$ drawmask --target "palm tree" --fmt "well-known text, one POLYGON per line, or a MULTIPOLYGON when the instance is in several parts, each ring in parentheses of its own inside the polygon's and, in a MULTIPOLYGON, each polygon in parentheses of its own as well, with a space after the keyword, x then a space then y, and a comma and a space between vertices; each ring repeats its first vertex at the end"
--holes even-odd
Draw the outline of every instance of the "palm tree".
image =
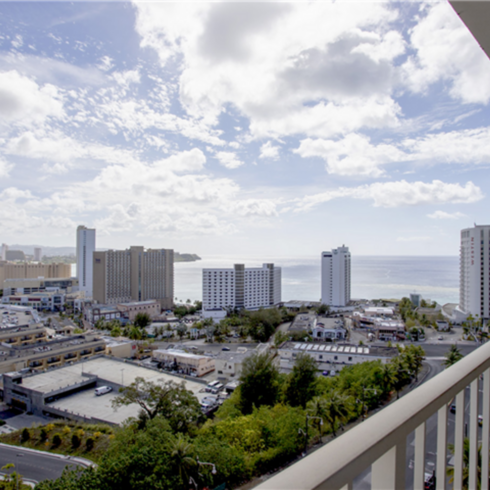
POLYGON ((307 414, 317 418, 314 421, 320 433, 320 441, 322 438, 323 426, 319 419, 321 419, 324 421, 328 420, 328 407, 327 400, 323 397, 317 396, 310 400, 307 404, 306 410, 307 414))
POLYGON ((452 344, 449 351, 445 354, 445 358, 446 358, 443 364, 444 364, 446 368, 450 367, 464 357, 463 355, 458 348, 456 344, 452 344))
POLYGON ((346 422, 348 418, 351 413, 352 402, 352 398, 343 394, 337 392, 333 392, 330 397, 327 401, 326 406, 325 417, 331 426, 334 437, 336 437, 336 433, 335 431, 337 423, 341 424, 346 422))
POLYGON ((186 437, 179 433, 176 437, 172 444, 170 452, 171 457, 182 482, 184 490, 188 488, 189 476, 190 471, 196 467, 196 460, 192 457, 194 450, 193 445, 189 443, 186 437))
MULTIPOLYGON (((470 450, 469 439, 465 437, 463 444, 463 489, 468 490, 469 476, 469 470, 470 450)), ((477 478, 477 488, 472 490, 481 490, 481 465, 482 461, 481 446, 478 447, 477 478)), ((452 484, 454 480, 454 467, 448 467, 446 471, 447 475, 451 477, 449 481, 452 484)), ((455 449, 453 444, 448 444, 448 450, 454 455, 455 449)))
POLYGON ((379 376, 383 392, 383 393, 388 394, 395 386, 397 379, 397 374, 395 368, 392 363, 388 363, 381 366, 379 376))

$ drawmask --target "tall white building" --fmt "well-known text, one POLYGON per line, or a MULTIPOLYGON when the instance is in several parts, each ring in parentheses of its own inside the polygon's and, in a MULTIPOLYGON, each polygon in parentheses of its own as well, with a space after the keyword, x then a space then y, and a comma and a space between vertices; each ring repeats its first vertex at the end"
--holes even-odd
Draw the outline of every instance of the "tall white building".
POLYGON ((281 302, 281 269, 273 264, 263 264, 262 268, 247 268, 242 264, 235 264, 233 269, 203 269, 203 312, 206 317, 206 310, 220 310, 224 308, 255 309, 270 307, 281 302))
POLYGON ((351 256, 348 247, 342 246, 327 252, 322 252, 321 257, 321 303, 332 306, 346 306, 350 302, 351 294, 351 256))
POLYGON ((86 297, 93 297, 93 253, 95 252, 96 230, 94 229, 89 229, 81 225, 77 227, 77 239, 76 243, 77 257, 77 275, 79 282, 79 290, 85 292, 86 297))
POLYGON ((1 247, 1 260, 5 261, 6 259, 7 261, 6 256, 8 249, 8 245, 4 243, 1 247))
POLYGON ((42 248, 38 247, 35 247, 34 249, 34 253, 33 260, 37 262, 40 262, 42 258, 42 248))
POLYGON ((490 319, 490 225, 478 226, 476 224, 473 228, 469 228, 461 230, 460 267, 460 295, 459 310, 466 314, 478 315, 481 319, 490 319))

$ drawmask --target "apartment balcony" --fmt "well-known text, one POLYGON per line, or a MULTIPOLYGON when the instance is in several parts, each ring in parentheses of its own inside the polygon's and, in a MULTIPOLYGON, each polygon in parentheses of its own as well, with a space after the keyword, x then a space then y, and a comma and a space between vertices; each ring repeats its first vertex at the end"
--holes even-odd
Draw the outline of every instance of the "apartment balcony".
POLYGON ((466 488, 488 490, 489 483, 490 397, 490 341, 451 367, 350 430, 255 488, 259 490, 354 490, 358 485, 360 476, 370 470, 371 488, 375 490, 398 490, 407 488, 424 489, 424 481, 427 474, 426 425, 429 419, 437 418, 437 434, 435 444, 436 461, 434 467, 437 490, 446 489, 448 458, 448 436, 454 437, 454 456, 451 460, 454 480, 452 488, 459 490, 463 489, 463 476, 467 474, 466 488), (414 455, 412 461, 407 461, 407 438, 415 433, 413 447, 414 455), (464 437, 469 438, 469 462, 465 469, 464 437), (449 406, 455 401, 454 420, 448 418, 449 406), (478 453, 480 445, 482 455, 480 472, 478 453), (479 415, 483 417, 479 429, 479 415))

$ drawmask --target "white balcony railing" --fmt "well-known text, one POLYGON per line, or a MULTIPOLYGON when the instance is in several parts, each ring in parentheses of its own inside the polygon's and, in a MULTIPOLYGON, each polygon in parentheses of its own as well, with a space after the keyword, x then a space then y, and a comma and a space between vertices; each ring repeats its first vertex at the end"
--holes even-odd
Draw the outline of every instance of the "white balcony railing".
POLYGON ((336 439, 256 487, 257 490, 352 490, 354 480, 367 469, 371 467, 371 489, 376 490, 398 490, 406 488, 406 452, 407 436, 415 431, 413 475, 413 489, 424 489, 426 446, 426 421, 437 412, 437 460, 435 468, 437 490, 446 489, 447 444, 448 440, 448 405, 455 398, 456 406, 454 432, 454 490, 461 490, 463 485, 465 418, 465 388, 470 387, 469 409, 466 414, 469 421, 467 436, 470 442, 468 489, 477 490, 479 437, 478 420, 480 401, 480 375, 483 374, 481 448, 482 459, 481 464, 481 490, 488 490, 489 472, 490 386, 490 346, 489 342, 411 392, 336 439))

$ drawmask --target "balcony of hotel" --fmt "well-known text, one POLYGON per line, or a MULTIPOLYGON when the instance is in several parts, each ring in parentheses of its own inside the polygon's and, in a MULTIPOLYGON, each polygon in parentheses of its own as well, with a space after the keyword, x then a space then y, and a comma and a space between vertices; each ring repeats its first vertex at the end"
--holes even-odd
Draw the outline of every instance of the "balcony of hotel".
POLYGON ((489 488, 490 394, 490 341, 427 382, 358 425, 255 488, 259 490, 352 490, 357 488, 378 490, 423 489, 427 488, 441 490, 448 488, 447 468, 452 468, 452 486, 455 490, 465 488, 472 490, 489 488), (435 486, 425 486, 425 482, 433 473, 435 477, 435 486), (449 440, 454 440, 454 455, 448 449, 449 440), (428 423, 437 430, 427 431, 428 423), (469 458, 467 444, 463 443, 466 437, 469 441, 469 458), (434 446, 429 448, 429 441, 434 446))

